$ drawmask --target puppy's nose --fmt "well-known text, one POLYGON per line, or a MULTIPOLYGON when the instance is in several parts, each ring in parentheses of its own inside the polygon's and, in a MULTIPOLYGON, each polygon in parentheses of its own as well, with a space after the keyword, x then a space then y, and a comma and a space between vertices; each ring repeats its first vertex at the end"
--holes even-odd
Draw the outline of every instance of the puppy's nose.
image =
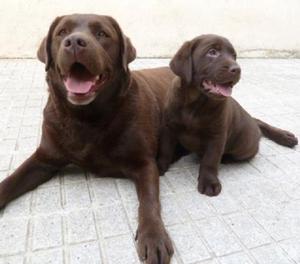
POLYGON ((82 37, 78 36, 71 36, 66 39, 65 39, 63 44, 66 49, 81 49, 86 47, 87 45, 87 43, 82 37))
POLYGON ((229 72, 233 74, 240 74, 241 70, 240 66, 235 64, 229 67, 229 72))

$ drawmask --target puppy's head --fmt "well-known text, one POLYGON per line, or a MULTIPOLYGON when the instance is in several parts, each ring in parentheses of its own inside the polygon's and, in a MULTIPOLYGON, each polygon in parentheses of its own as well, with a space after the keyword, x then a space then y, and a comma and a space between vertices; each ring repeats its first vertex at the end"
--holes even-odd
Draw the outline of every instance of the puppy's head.
POLYGON ((174 73, 180 77, 185 85, 192 85, 209 96, 221 98, 227 97, 231 95, 233 86, 239 81, 241 73, 240 67, 236 61, 236 53, 231 43, 225 38, 215 35, 203 35, 190 41, 184 43, 171 61, 170 66, 174 73))
POLYGON ((128 72, 128 64, 135 59, 136 54, 135 50, 130 41, 123 33, 117 22, 112 17, 86 14, 75 14, 55 18, 49 29, 48 34, 43 40, 37 53, 39 60, 46 64, 46 71, 52 70, 56 73, 56 80, 60 85, 54 89, 60 89, 62 93, 70 103, 77 105, 86 105, 92 102, 105 89, 109 89, 109 84, 119 71, 128 72))

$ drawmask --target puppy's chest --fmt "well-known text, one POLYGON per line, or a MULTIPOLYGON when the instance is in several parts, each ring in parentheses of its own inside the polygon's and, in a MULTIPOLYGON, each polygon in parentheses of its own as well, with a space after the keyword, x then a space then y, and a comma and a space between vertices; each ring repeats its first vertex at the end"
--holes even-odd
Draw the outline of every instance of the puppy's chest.
POLYGON ((223 132, 220 128, 222 127, 222 122, 217 118, 203 116, 201 112, 195 113, 187 110, 183 110, 177 117, 173 122, 173 127, 177 134, 177 137, 181 144, 191 151, 196 152, 202 152, 206 145, 209 140, 215 137, 219 136, 219 134, 223 132))
POLYGON ((219 122, 216 120, 211 119, 213 118, 207 118, 200 113, 195 113, 191 111, 187 110, 182 110, 182 112, 178 113, 175 118, 171 121, 173 126, 179 134, 188 134, 192 135, 201 136, 203 137, 212 135, 215 130, 216 122, 219 122))

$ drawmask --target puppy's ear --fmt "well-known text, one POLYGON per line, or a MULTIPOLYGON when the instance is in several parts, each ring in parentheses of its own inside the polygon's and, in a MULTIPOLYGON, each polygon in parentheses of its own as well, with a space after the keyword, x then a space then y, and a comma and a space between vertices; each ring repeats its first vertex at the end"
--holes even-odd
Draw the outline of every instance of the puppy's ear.
POLYGON ((53 60, 51 51, 52 39, 53 32, 58 24, 62 18, 63 17, 57 17, 52 23, 49 28, 47 36, 43 39, 38 50, 37 55, 38 59, 42 62, 45 63, 45 70, 48 71, 51 65, 52 61, 53 60))
POLYGON ((130 40, 123 32, 121 28, 115 19, 111 17, 106 17, 109 19, 116 30, 119 36, 120 44, 120 54, 121 64, 124 71, 127 72, 128 70, 128 64, 133 61, 136 57, 136 50, 132 44, 130 40))
POLYGON ((187 84, 191 83, 192 79, 193 69, 193 65, 192 54, 193 50, 192 49, 193 45, 192 41, 187 41, 180 48, 172 59, 170 63, 170 67, 173 72, 177 75, 183 79, 183 81, 187 83, 187 84))

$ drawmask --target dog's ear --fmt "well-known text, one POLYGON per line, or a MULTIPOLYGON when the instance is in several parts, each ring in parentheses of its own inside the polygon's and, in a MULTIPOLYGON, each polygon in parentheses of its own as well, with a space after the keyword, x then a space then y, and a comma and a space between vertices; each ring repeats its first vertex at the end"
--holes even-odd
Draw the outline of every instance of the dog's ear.
POLYGON ((37 54, 38 59, 42 62, 45 63, 45 70, 48 71, 51 65, 52 61, 53 60, 51 51, 52 39, 53 32, 60 21, 63 17, 57 17, 52 23, 49 28, 47 36, 43 39, 39 47, 37 54))
POLYGON ((130 40, 123 32, 121 28, 115 19, 111 17, 108 17, 108 20, 109 19, 116 30, 119 36, 120 42, 120 54, 121 64, 124 71, 127 72, 128 70, 128 64, 133 61, 136 57, 136 50, 132 44, 130 40))
POLYGON ((193 42, 191 41, 186 41, 177 52, 170 62, 170 67, 173 72, 177 75, 182 78, 184 82, 188 84, 192 82, 193 67, 192 52, 193 42))

